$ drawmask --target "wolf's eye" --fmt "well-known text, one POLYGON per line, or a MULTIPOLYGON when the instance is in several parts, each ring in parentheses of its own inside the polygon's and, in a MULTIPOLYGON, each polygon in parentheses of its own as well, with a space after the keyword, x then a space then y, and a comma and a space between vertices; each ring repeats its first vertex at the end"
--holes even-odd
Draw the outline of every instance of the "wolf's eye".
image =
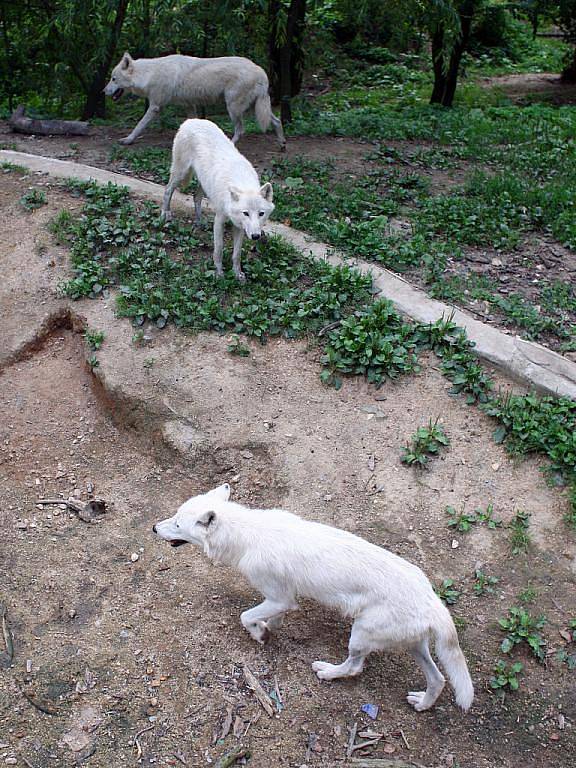
POLYGON ((112 81, 115 81, 116 79, 116 77, 114 76, 111 77, 112 81))
POLYGON ((264 216, 264 212, 262 211, 260 211, 259 214, 260 217, 263 217, 264 216))
POLYGON ((180 526, 179 523, 176 522, 175 524, 176 528, 178 528, 179 530, 180 526))
POLYGON ((249 212, 247 211, 243 211, 243 215, 247 217, 249 216, 249 212))

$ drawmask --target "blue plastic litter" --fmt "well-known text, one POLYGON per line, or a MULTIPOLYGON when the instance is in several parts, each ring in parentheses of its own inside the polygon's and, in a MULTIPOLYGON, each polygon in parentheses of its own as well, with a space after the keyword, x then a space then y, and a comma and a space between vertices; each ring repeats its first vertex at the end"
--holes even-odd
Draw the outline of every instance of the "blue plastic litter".
POLYGON ((366 714, 373 720, 377 718, 379 710, 378 705, 368 703, 361 706, 361 710, 366 714))

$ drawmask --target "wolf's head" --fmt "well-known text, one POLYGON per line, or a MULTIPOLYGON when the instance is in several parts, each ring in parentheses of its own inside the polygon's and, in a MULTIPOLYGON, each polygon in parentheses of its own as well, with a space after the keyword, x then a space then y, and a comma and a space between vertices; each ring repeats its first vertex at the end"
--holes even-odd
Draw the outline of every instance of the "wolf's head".
POLYGON ((206 493, 193 497, 180 506, 175 515, 158 523, 152 527, 155 533, 174 547, 187 543, 191 543, 204 548, 208 537, 218 526, 219 507, 230 499, 230 488, 229 484, 224 484, 206 493))
POLYGON ((233 224, 239 229, 243 230, 248 238, 254 240, 260 239, 263 226, 274 209, 273 199, 273 192, 271 184, 267 182, 260 188, 259 192, 249 192, 230 186, 230 205, 229 216, 233 224))
POLYGON ((104 89, 105 95, 109 96, 116 101, 122 97, 124 90, 129 90, 133 84, 134 61, 128 52, 125 52, 119 64, 112 70, 111 79, 104 89))

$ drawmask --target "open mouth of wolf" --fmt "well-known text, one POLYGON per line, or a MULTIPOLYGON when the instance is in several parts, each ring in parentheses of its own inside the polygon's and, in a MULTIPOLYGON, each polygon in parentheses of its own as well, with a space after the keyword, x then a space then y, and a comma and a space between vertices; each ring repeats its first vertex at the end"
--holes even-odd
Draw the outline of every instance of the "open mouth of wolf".
POLYGON ((175 539, 173 540, 169 540, 170 545, 173 547, 177 547, 188 543, 188 542, 184 540, 175 539))
POLYGON ((112 94, 112 98, 114 101, 118 101, 122 96, 124 92, 124 88, 119 88, 112 94))

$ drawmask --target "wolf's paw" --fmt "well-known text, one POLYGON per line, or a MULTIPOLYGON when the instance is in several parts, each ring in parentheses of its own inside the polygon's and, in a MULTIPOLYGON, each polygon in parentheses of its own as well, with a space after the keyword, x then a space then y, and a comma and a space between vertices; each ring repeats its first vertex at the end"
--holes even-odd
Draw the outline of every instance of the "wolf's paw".
POLYGON ((316 673, 318 678, 322 680, 328 680, 333 679, 334 675, 333 673, 336 665, 321 661, 316 661, 312 663, 312 668, 316 673))
POLYGON ((426 691, 419 691, 417 692, 409 692, 407 697, 407 701, 413 706, 416 711, 424 711, 430 708, 433 703, 426 701, 426 691))
POLYGON ((134 140, 130 137, 125 137, 118 140, 118 143, 122 145, 128 145, 132 144, 134 140))
POLYGON ((246 277, 245 273, 240 270, 236 273, 235 274, 236 278, 239 282, 244 283, 246 282, 246 277))
POLYGON ((170 211, 162 211, 161 214, 161 220, 164 222, 168 222, 172 221, 173 217, 173 213, 170 211))
POLYGON ((247 625, 246 628, 252 637, 259 643, 263 645, 269 642, 271 635, 267 625, 264 621, 255 621, 247 625))

